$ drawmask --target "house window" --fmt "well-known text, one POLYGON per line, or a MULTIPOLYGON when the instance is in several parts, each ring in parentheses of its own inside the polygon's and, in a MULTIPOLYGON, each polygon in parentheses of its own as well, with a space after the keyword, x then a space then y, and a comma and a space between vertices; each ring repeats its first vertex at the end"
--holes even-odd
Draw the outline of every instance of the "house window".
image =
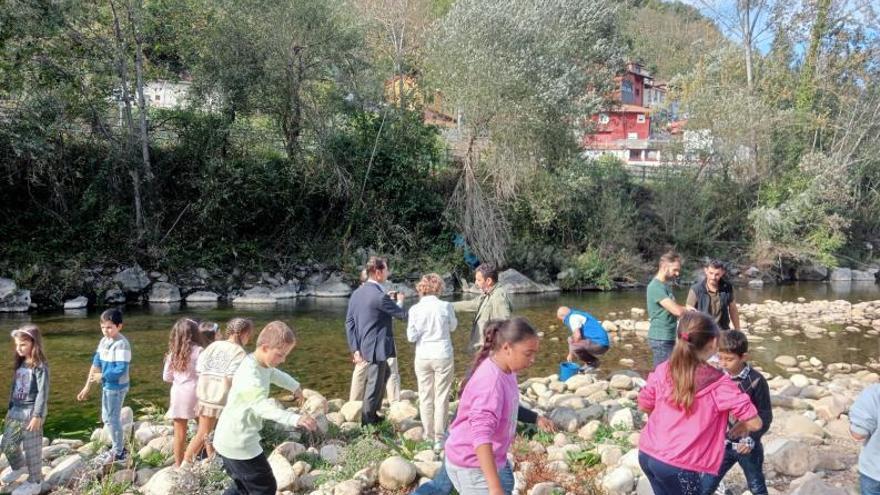
POLYGON ((637 117, 637 123, 641 124, 645 123, 646 119, 645 114, 638 114, 637 117))
POLYGON ((627 133, 627 139, 630 140, 637 140, 638 138, 638 134, 635 132, 631 132, 627 133))
POLYGON ((604 113, 600 113, 598 119, 599 124, 606 125, 609 123, 610 119, 608 115, 604 113))
POLYGON ((160 101, 161 97, 161 95, 157 94, 156 94, 154 98, 156 102, 157 101, 160 101))
POLYGON ((629 161, 641 161, 641 150, 629 150, 629 161))

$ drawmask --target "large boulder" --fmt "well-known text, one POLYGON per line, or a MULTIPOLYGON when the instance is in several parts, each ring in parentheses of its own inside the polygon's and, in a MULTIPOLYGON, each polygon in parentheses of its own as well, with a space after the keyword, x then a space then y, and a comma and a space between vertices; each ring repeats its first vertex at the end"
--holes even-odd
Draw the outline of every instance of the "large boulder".
POLYGON ((152 285, 148 298, 148 302, 153 303, 172 303, 179 302, 182 300, 179 288, 175 285, 167 282, 157 282, 152 285))
POLYGON ((627 467, 618 467, 606 475, 602 480, 602 485, 603 487, 609 495, 626 495, 631 492, 635 484, 635 478, 632 472, 627 467))
POLYGON ((808 265, 803 265, 798 267, 795 272, 795 279, 799 281, 823 281, 827 279, 829 274, 828 268, 824 266, 816 264, 812 264, 808 265))
POLYGON ((379 483, 381 487, 390 490, 399 490, 407 487, 415 481, 417 474, 417 470, 415 466, 405 459, 399 456, 393 456, 384 460, 379 467, 379 483))
POLYGON ((55 487, 63 485, 71 481, 84 468, 85 464, 82 458, 79 454, 73 454, 64 458, 54 466, 50 472, 46 475, 44 483, 50 486, 55 487))
POLYGON ((340 413, 344 416, 345 421, 350 422, 357 422, 360 420, 362 411, 362 401, 351 401, 345 403, 340 410, 340 413))
POLYGON ((276 303, 276 299, 272 294, 270 289, 262 286, 256 286, 252 288, 244 291, 243 290, 242 294, 232 297, 232 301, 233 305, 273 305, 276 303))
POLYGON ((151 476, 149 480, 140 490, 144 495, 165 495, 170 494, 177 484, 177 469, 172 466, 170 466, 160 470, 151 476))
POLYGON ((347 297, 351 295, 352 289, 348 284, 336 278, 332 277, 314 288, 314 297, 327 297, 331 298, 336 297, 347 297))
POLYGON ((211 303, 215 303, 219 300, 220 296, 216 293, 211 291, 195 291, 186 296, 185 300, 188 304, 211 303))
POLYGON ((852 281, 852 270, 848 268, 836 268, 831 271, 829 278, 830 281, 852 281))
POLYGON ((30 307, 31 299, 29 290, 19 289, 16 284, 12 279, 4 278, 0 278, 0 313, 27 312, 30 307))
POLYGON ((857 282, 876 282, 876 270, 869 270, 865 271, 857 270, 851 270, 852 281, 857 282))
POLYGON ((389 421, 395 424, 399 424, 413 420, 418 416, 418 409, 408 401, 402 400, 400 401, 392 402, 387 416, 389 421))
POLYGON ((296 298, 298 296, 300 289, 300 285, 298 281, 294 280, 276 288, 271 291, 272 296, 277 300, 290 299, 296 298))
POLYGON ((146 272, 138 265, 135 265, 116 274, 113 279, 124 292, 131 294, 139 294, 145 290, 151 282, 146 272))
POLYGON ((827 483, 817 474, 810 472, 791 482, 789 495, 847 495, 848 491, 846 489, 834 486, 827 483))
POLYGON ((768 464, 777 472, 789 476, 802 476, 811 469, 810 447, 791 439, 780 438, 772 441, 765 446, 765 458, 768 464))
POLYGON ((63 309, 67 310, 80 309, 86 308, 88 305, 88 298, 84 296, 78 296, 78 297, 64 301, 63 305, 63 309))
POLYGON ((277 452, 273 452, 267 459, 271 468, 272 472, 277 484, 278 491, 283 491, 288 489, 295 484, 297 478, 291 464, 284 456, 277 452))

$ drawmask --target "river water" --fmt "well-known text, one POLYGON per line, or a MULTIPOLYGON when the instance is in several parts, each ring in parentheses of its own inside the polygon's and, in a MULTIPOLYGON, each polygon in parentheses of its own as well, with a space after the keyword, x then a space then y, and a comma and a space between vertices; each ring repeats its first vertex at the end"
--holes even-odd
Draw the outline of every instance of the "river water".
MULTIPOLYGON (((161 380, 162 364, 171 325, 178 317, 191 315, 223 324, 234 315, 253 318, 258 329, 271 320, 280 319, 292 324, 299 336, 297 347, 281 368, 295 376, 305 387, 318 390, 329 398, 347 398, 351 368, 344 332, 344 321, 347 299, 304 298, 273 306, 234 307, 130 306, 126 308, 124 334, 131 341, 133 356, 131 374, 132 385, 126 403, 137 409, 149 403, 167 407, 169 386, 161 380)), ((91 398, 82 404, 74 399, 82 386, 95 348, 100 337, 97 311, 1 316, 0 327, 7 331, 27 321, 41 326, 51 370, 51 388, 46 430, 48 436, 84 436, 100 422, 100 389, 93 386, 91 398)), ((536 364, 520 376, 545 376, 555 372, 566 354, 565 334, 554 316, 559 304, 584 309, 601 319, 629 318, 630 308, 645 308, 644 290, 604 293, 593 292, 513 297, 515 314, 525 316, 545 334, 536 364)), ((862 333, 839 332, 834 338, 811 340, 802 336, 784 337, 779 343, 768 338, 753 347, 752 357, 772 371, 772 358, 780 354, 816 356, 825 363, 838 362, 860 363, 880 356, 880 340, 862 333)), ((760 290, 738 289, 736 296, 740 303, 760 302, 770 299, 779 301, 844 299, 853 302, 880 299, 880 286, 870 283, 802 283, 782 286, 770 286, 760 290)), ((618 363, 621 358, 634 359, 636 371, 645 372, 650 368, 650 350, 634 335, 624 332, 603 359, 602 373, 622 368, 618 363)), ((404 322, 395 322, 394 330, 397 342, 403 388, 416 389, 412 368, 413 348, 406 340, 404 322)), ((460 313, 458 328, 453 337, 456 354, 456 372, 459 377, 468 369, 471 357, 464 352, 472 315, 460 313)), ((10 390, 11 368, 0 375, 0 391, 10 390)), ((686 290, 676 291, 676 299, 683 303, 686 290)), ((11 367, 13 350, 10 338, 7 350, 11 367)))

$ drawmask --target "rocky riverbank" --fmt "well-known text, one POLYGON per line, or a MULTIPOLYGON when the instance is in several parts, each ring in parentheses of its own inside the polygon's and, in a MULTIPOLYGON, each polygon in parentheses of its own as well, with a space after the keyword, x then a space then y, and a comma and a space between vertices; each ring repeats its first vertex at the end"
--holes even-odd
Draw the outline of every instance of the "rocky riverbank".
MULTIPOLYGON (((600 376, 580 375, 561 383, 556 375, 525 380, 520 385, 522 403, 547 415, 560 429, 555 435, 523 429, 512 452, 519 495, 533 495, 605 493, 609 495, 648 494, 652 493, 638 465, 636 445, 647 417, 636 409, 636 398, 645 378, 631 369, 633 361, 627 358, 602 365, 611 372, 600 376)), ((320 495, 403 494, 435 475, 441 464, 442 454, 432 451, 418 420, 417 394, 405 389, 400 400, 383 408, 388 425, 367 433, 358 425, 360 403, 327 398, 316 391, 306 390, 306 401, 291 408, 317 417, 320 431, 316 434, 270 429, 265 430, 267 452, 282 493, 320 495)), ((774 408, 774 423, 765 438, 765 471, 774 494, 854 494, 857 483, 856 460, 860 446, 849 437, 848 409, 859 392, 867 385, 880 382, 880 362, 874 357, 866 362, 824 362, 812 355, 774 355, 770 361, 753 363, 768 376, 774 408)), ((132 439, 132 461, 108 473, 89 461, 109 441, 104 430, 95 430, 89 442, 62 439, 44 440, 44 492, 67 493, 217 494, 226 480, 216 463, 202 462, 182 471, 170 467, 171 427, 159 414, 144 409, 136 419, 128 408, 123 419, 132 439)), ((770 301, 741 307, 753 348, 767 339, 817 335, 833 338, 838 332, 860 332, 873 340, 880 331, 880 300, 854 304, 843 301, 819 301, 790 303, 770 301)), ((635 337, 643 337, 647 329, 643 310, 635 307, 626 315, 610 315, 604 322, 619 346, 635 337)), ((742 474, 736 466, 727 479, 731 494, 746 494, 742 474)), ((559 330, 547 328, 548 335, 559 330)))
MULTIPOLYGON (((70 311, 121 304, 192 305, 207 305, 225 302, 242 305, 272 305, 303 297, 347 297, 360 282, 358 275, 323 263, 309 262, 290 266, 286 269, 269 272, 250 272, 234 268, 229 270, 194 268, 172 273, 147 270, 138 265, 115 265, 97 264, 85 268, 79 265, 56 269, 33 267, 27 271, 40 273, 21 277, 40 280, 38 288, 19 287, 13 278, 0 278, 0 313, 61 308, 70 311)), ((755 289, 771 283, 797 281, 823 281, 835 284, 855 284, 876 283, 879 270, 873 267, 860 270, 811 265, 781 270, 763 271, 753 266, 732 267, 729 276, 734 284, 755 289)), ((560 286, 571 287, 565 280, 572 275, 569 270, 562 270, 554 277, 544 272, 534 273, 532 279, 514 269, 508 269, 500 274, 501 283, 513 294, 527 294, 560 292, 560 286)), ((395 274, 390 287, 415 296, 414 286, 422 274, 417 271, 403 274, 395 274)), ((479 291, 455 274, 445 273, 447 295, 457 291, 474 293, 479 291)), ((685 287, 701 276, 700 266, 692 265, 679 283, 685 287)), ((637 280, 614 280, 614 289, 629 289, 642 285, 637 280)), ((650 279, 653 264, 644 266, 643 281, 650 279)), ((578 288, 584 290, 599 290, 590 284, 578 288)))
MULTIPOLYGON (((182 304, 203 306, 216 304, 222 301, 244 306, 282 304, 286 301, 304 297, 335 298, 346 298, 361 281, 350 274, 318 264, 297 267, 289 273, 242 273, 236 270, 228 273, 217 270, 195 269, 173 277, 160 272, 147 272, 137 265, 116 270, 104 268, 85 269, 75 274, 79 282, 74 292, 63 296, 61 301, 33 298, 30 290, 18 287, 14 280, 0 277, 0 312, 23 312, 60 306, 67 311, 123 304, 145 304, 178 306, 182 304)), ((539 284, 513 269, 507 269, 498 276, 511 294, 558 292, 560 287, 552 284, 539 284)), ((388 284, 389 289, 398 290, 410 297, 416 297, 414 286, 422 274, 412 273, 388 284)), ((449 272, 442 275, 446 284, 446 294, 451 295, 458 289, 467 292, 477 292, 464 280, 458 280, 449 272)))

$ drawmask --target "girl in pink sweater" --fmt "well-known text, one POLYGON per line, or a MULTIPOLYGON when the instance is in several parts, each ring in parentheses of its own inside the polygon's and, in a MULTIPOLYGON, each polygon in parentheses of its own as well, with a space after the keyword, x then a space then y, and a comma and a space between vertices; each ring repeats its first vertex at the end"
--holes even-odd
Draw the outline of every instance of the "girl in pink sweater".
POLYGON ((671 358, 658 366, 650 375, 638 398, 639 408, 649 414, 649 419, 641 434, 639 444, 639 462, 652 487, 655 495, 699 495, 701 473, 717 474, 723 457, 725 436, 728 419, 731 415, 739 421, 730 431, 731 437, 738 438, 761 428, 761 420, 749 398, 732 380, 719 370, 707 364, 706 360, 716 352, 719 329, 710 316, 692 310, 681 317, 678 326, 678 336, 671 358))
POLYGON ((507 453, 514 440, 519 399, 516 373, 532 365, 539 347, 537 332, 523 317, 502 321, 494 320, 487 323, 484 329, 484 343, 475 360, 471 376, 465 381, 457 415, 449 429, 449 436, 445 445, 447 472, 459 495, 504 495, 499 472, 507 463, 507 453))

